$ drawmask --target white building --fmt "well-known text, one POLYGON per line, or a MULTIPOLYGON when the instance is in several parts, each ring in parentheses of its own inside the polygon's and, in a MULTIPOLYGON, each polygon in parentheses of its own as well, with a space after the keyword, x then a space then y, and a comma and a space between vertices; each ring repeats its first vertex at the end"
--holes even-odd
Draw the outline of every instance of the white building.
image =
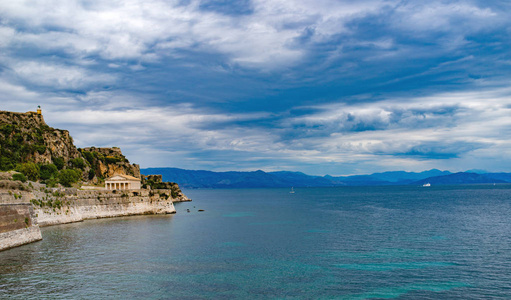
POLYGON ((110 190, 128 190, 141 189, 141 180, 138 178, 132 176, 119 174, 106 179, 105 180, 105 189, 110 190))

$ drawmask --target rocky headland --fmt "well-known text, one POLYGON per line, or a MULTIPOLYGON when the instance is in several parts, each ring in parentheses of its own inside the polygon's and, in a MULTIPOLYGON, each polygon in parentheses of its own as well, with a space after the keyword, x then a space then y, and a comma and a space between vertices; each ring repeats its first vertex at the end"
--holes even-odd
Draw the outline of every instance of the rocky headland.
POLYGON ((175 214, 174 202, 191 201, 182 192, 176 183, 163 182, 160 175, 140 175, 140 167, 136 164, 131 164, 118 147, 104 148, 89 147, 80 149, 75 146, 72 138, 67 130, 54 129, 46 124, 41 113, 36 112, 20 113, 0 111, 0 251, 42 239, 39 226, 48 226, 81 221, 89 219, 148 214, 175 214), (104 189, 106 179, 118 174, 128 175, 141 180, 141 189, 104 189))

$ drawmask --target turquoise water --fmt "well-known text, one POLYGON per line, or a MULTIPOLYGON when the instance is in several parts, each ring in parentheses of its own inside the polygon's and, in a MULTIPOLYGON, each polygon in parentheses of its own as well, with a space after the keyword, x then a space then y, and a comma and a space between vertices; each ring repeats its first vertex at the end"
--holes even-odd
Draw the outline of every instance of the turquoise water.
POLYGON ((511 185, 482 186, 420 187, 359 187, 295 189, 295 195, 284 189, 190 190, 185 192, 194 202, 176 204, 178 214, 166 216, 143 216, 96 220, 44 228, 42 241, 0 253, 0 299, 243 299, 454 299, 511 298, 511 185))

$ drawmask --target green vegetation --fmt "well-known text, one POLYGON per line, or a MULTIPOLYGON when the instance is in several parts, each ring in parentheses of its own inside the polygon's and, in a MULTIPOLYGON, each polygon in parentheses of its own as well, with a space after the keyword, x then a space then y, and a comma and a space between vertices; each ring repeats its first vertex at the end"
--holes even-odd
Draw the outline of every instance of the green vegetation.
POLYGON ((55 209, 61 209, 62 207, 65 203, 58 199, 55 200, 49 199, 46 201, 42 200, 32 199, 30 202, 33 204, 38 206, 42 208, 43 207, 47 207, 55 209))
POLYGON ((2 157, 4 156, 0 157, 0 170, 4 171, 11 170, 13 169, 15 165, 13 161, 7 157, 2 157))
POLYGON ((23 132, 17 123, 15 124, 5 124, 0 127, 0 170, 5 171, 12 170, 19 164, 29 162, 31 157, 36 153, 41 154, 45 153, 47 149, 44 143, 43 130, 39 128, 34 129, 31 133, 23 132))
POLYGON ((168 189, 169 187, 169 183, 165 182, 158 182, 151 179, 148 179, 144 181, 143 188, 151 187, 153 189, 168 189))
POLYGON ((45 184, 49 187, 56 187, 58 183, 58 178, 53 178, 53 177, 45 181, 45 184))
POLYGON ((108 164, 114 164, 119 162, 123 162, 124 160, 123 158, 112 156, 106 156, 105 158, 105 162, 108 164))
POLYGON ((58 173, 58 169, 56 165, 54 164, 43 164, 45 165, 40 165, 40 179, 46 181, 48 180, 56 177, 58 173))
MULTIPOLYGON (((98 181, 102 182, 105 178, 100 169, 105 173, 103 168, 106 167, 108 171, 109 165, 123 163, 129 163, 129 161, 121 154, 113 150, 115 147, 111 149, 98 149, 93 147, 86 150, 82 149, 79 149, 84 159, 85 159, 84 164, 90 167, 88 174, 88 179, 91 180, 97 177, 98 181)), ((80 166, 73 163, 73 167, 83 169, 80 166)), ((130 173, 131 170, 127 170, 128 175, 136 175, 132 173, 130 173)))
POLYGON ((59 183, 66 187, 71 187, 73 183, 76 183, 80 179, 82 175, 81 171, 77 170, 69 169, 64 169, 63 171, 62 169, 58 175, 59 183))
POLYGON ((64 168, 65 164, 65 162, 63 158, 61 157, 54 157, 52 158, 53 162, 54 163, 58 170, 62 170, 64 168))
POLYGON ((171 190, 171 194, 172 198, 176 199, 179 195, 180 190, 177 184, 173 184, 171 190))
MULTIPOLYGON (((95 154, 97 154, 97 152, 83 151, 82 149, 81 152, 84 157, 88 162, 91 166, 94 165, 95 154)), ((97 158, 97 155, 96 156, 97 158)))
POLYGON ((38 180, 40 176, 40 172, 39 165, 38 165, 34 163, 28 162, 26 163, 22 163, 17 165, 15 169, 17 171, 25 175, 28 179, 32 181, 36 181, 38 180))
POLYGON ((12 179, 13 177, 13 180, 17 181, 26 182, 27 180, 26 176, 24 174, 20 173, 15 173, 17 174, 13 174, 12 179))
POLYGON ((78 169, 84 170, 86 165, 85 164, 84 160, 81 158, 74 158, 69 161, 72 167, 78 169))

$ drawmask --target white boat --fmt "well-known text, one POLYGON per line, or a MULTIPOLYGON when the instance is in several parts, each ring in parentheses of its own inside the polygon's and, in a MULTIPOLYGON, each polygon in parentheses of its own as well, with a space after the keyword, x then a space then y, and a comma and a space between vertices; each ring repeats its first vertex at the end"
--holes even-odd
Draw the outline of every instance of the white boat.
POLYGON ((424 187, 430 187, 431 185, 429 182, 422 185, 424 187))
POLYGON ((294 187, 292 187, 290 192, 288 193, 294 194, 295 192, 293 188, 294 187))

